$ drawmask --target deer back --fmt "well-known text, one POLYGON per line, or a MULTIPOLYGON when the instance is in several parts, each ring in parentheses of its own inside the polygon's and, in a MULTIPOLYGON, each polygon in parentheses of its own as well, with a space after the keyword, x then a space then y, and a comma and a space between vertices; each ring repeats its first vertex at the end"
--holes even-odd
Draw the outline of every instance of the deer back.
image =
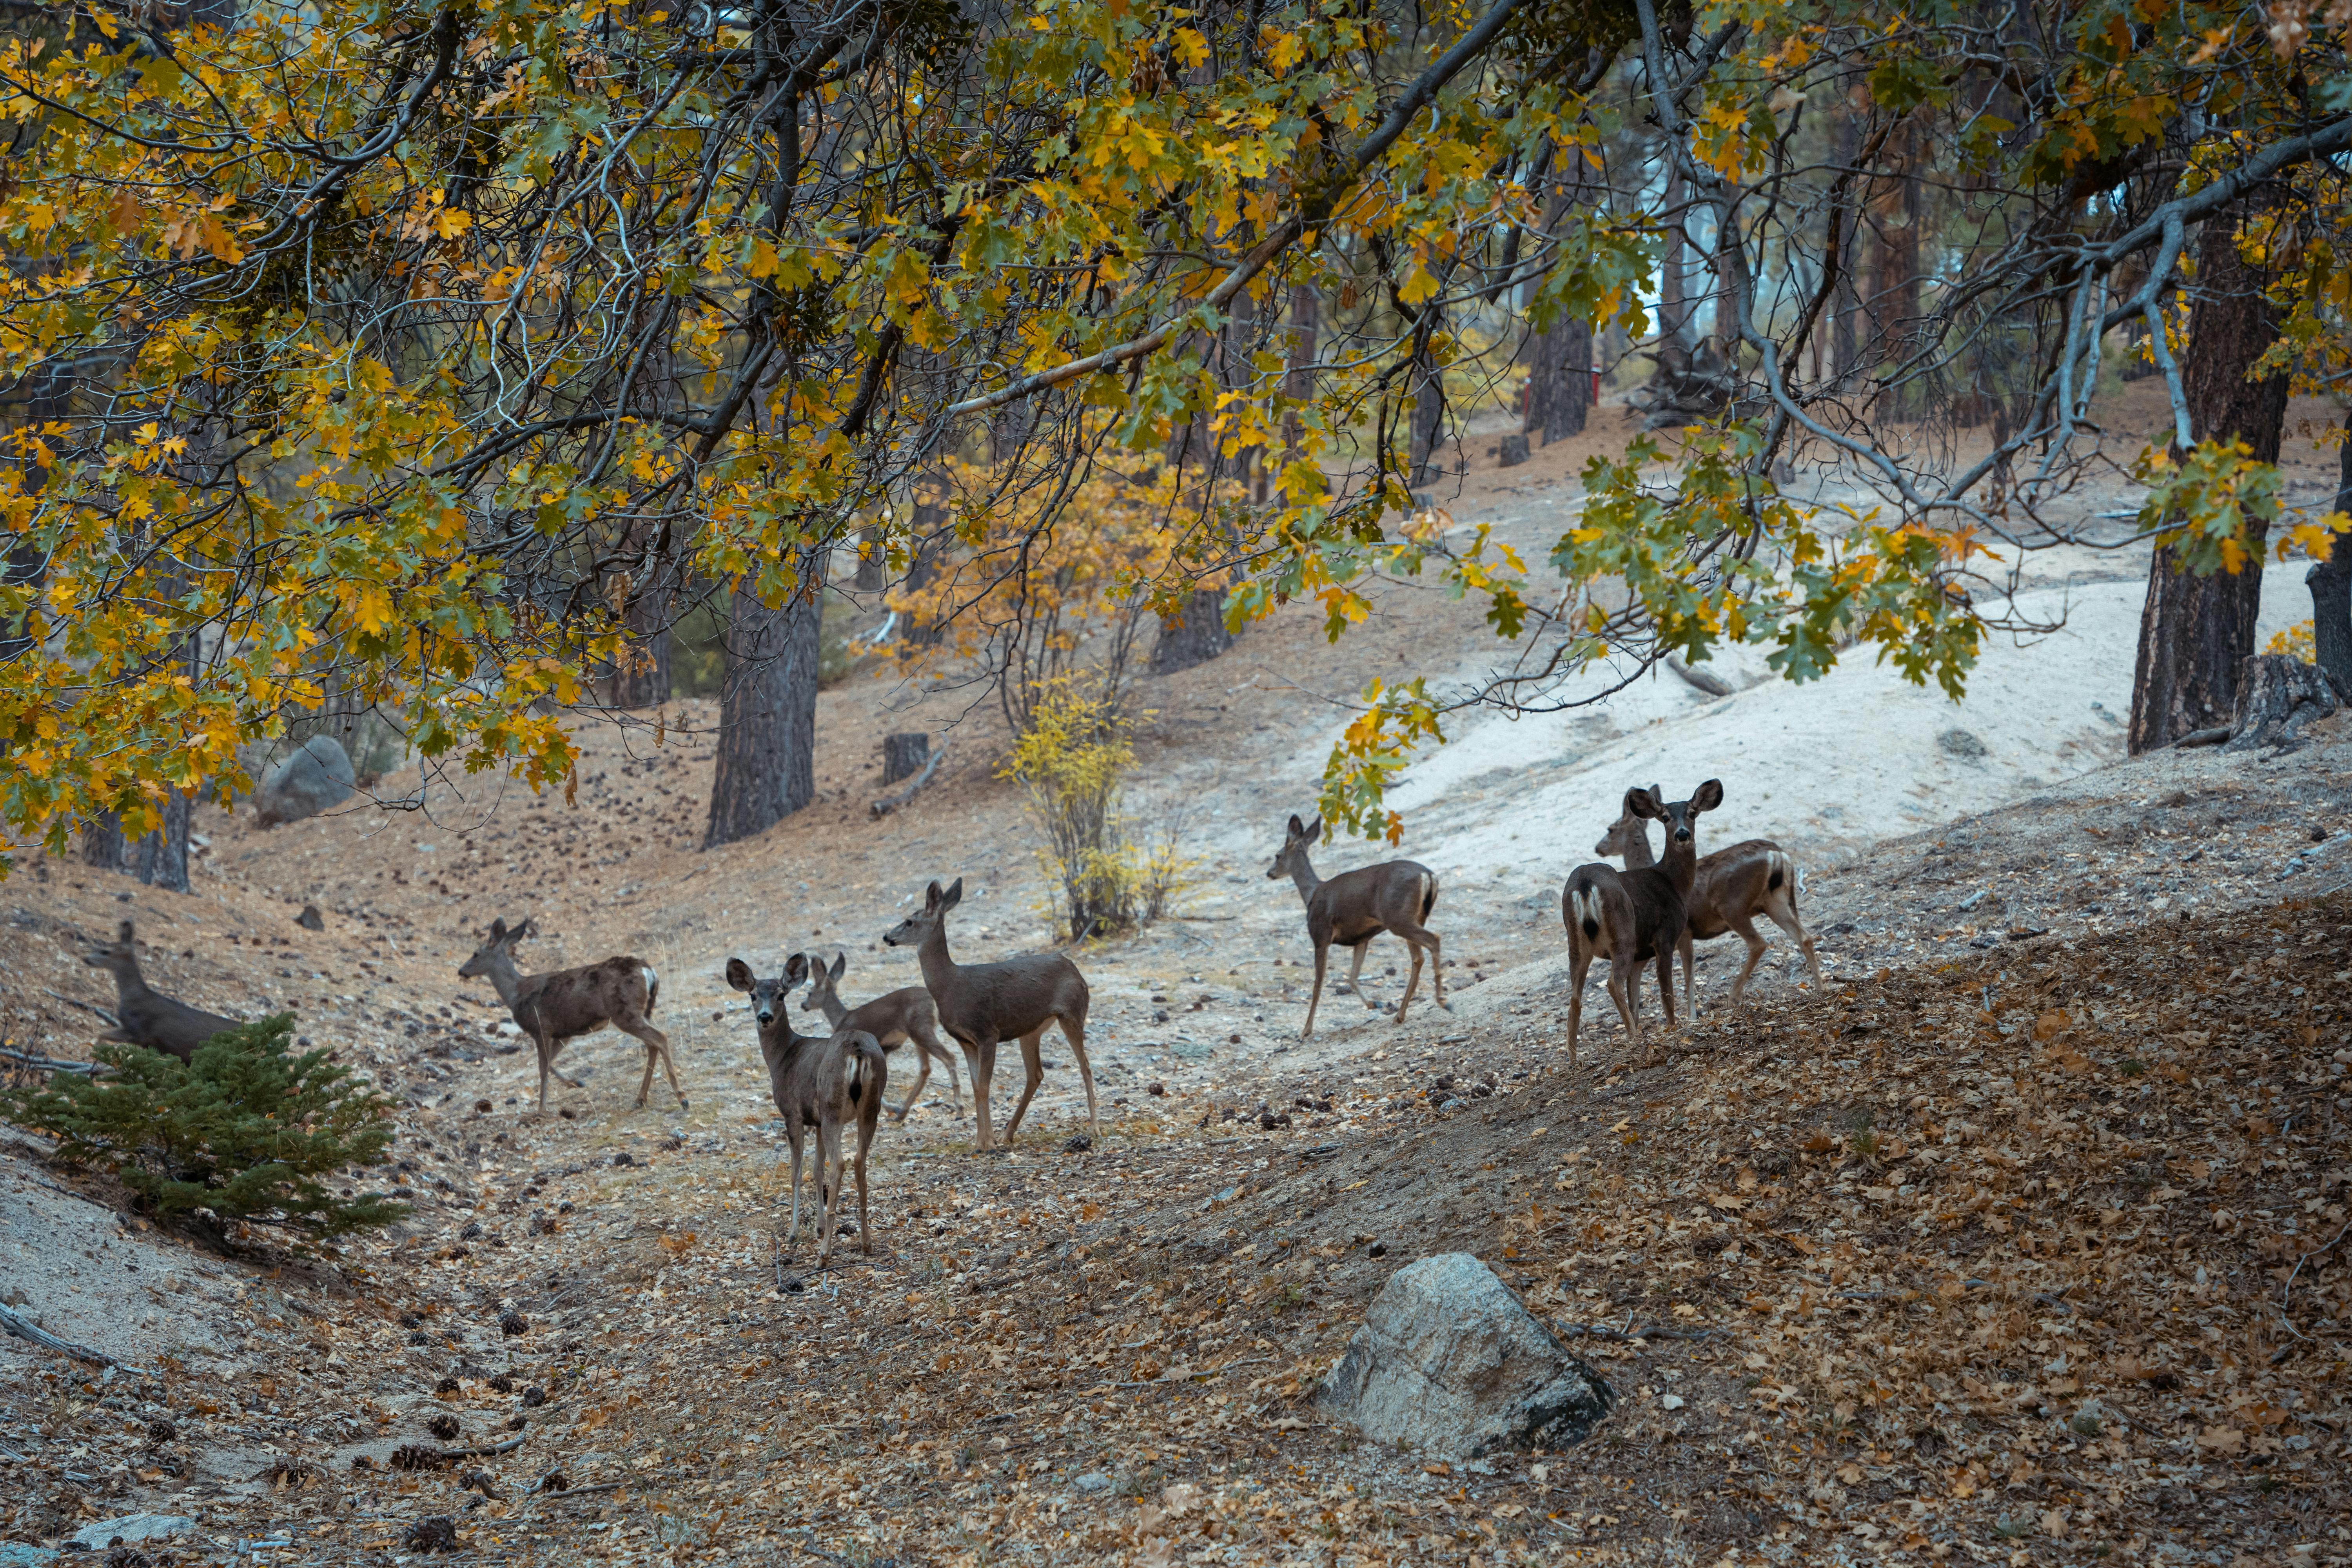
POLYGON ((1793 881, 1794 868, 1786 853, 1773 840, 1745 840, 1699 858, 1688 903, 1689 926, 1693 936, 1706 939, 1729 930, 1728 921, 1760 911, 1773 894, 1793 881))
POLYGON ((910 986, 888 993, 845 1013, 835 1024, 836 1030, 856 1030, 871 1034, 885 1049, 912 1037, 915 1028, 937 1029, 939 1023, 938 1009, 929 991, 922 986, 910 986))
POLYGON ((1395 924, 1420 925, 1434 903, 1437 879, 1427 868, 1408 860, 1395 860, 1344 872, 1320 883, 1307 903, 1310 931, 1320 926, 1339 941, 1348 943, 1388 930, 1395 924))
POLYGON ((649 1014, 659 979, 652 966, 633 956, 615 956, 594 964, 521 977, 511 1010, 518 1023, 536 1034, 544 1033, 551 1041, 560 1042, 594 1032, 617 1020, 637 1020, 649 1014))
POLYGON ((940 1022, 956 1038, 969 1042, 984 1037, 1002 1041, 1023 1037, 1055 1018, 1084 1019, 1090 1001, 1088 987, 1074 963, 1064 955, 1049 953, 1026 955, 988 963, 956 965, 946 989, 930 988, 940 1022))

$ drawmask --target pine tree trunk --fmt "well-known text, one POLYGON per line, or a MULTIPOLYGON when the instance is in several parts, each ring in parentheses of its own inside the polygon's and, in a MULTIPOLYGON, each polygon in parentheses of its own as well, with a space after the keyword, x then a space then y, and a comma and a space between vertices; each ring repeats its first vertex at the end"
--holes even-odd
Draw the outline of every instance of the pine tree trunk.
POLYGON ((84 863, 95 868, 115 871, 125 870, 127 862, 126 846, 119 815, 110 811, 97 814, 84 822, 80 829, 80 856, 84 863))
MULTIPOLYGON (((2338 535, 2328 561, 2313 564, 2305 580, 2313 598, 2315 660, 2347 693, 2352 693, 2352 538, 2338 535)), ((2335 510, 2352 512, 2352 416, 2347 416, 2340 452, 2340 478, 2335 510)))
MULTIPOLYGON (((2252 523, 2243 541, 2249 562, 2242 571, 2200 577, 2182 571, 2175 551, 2159 546, 2151 565, 2140 630, 2128 743, 2133 755, 2164 748, 2189 732, 2231 723, 2242 662, 2253 652, 2267 528, 2252 523)), ((2274 463, 2279 457, 2290 383, 2284 372, 2251 383, 2246 374, 2279 335, 2280 314, 2264 295, 2268 274, 2248 268, 2239 255, 2235 229, 2252 209, 2236 205, 2207 219, 2199 242, 2199 268, 2183 374, 2192 436, 2198 439, 2240 439, 2248 445, 2255 460, 2274 463)))
POLYGON ((1170 674, 1210 661, 1227 650, 1235 640, 1223 621, 1224 589, 1196 589, 1186 595, 1181 617, 1162 619, 1150 665, 1154 674, 1170 674))
POLYGON ((825 550, 800 553, 800 585, 782 607, 771 609, 745 586, 735 589, 726 642, 719 746, 704 848, 713 848, 759 835, 814 799, 814 754, 825 550))
MULTIPOLYGON (((1839 269, 1832 288, 1830 377, 1842 385, 1860 369, 1861 345, 1859 340, 1860 298, 1855 274, 1859 255, 1858 236, 1861 210, 1850 184, 1838 209, 1841 217, 1840 244, 1833 260, 1839 269)), ((1832 157, 1840 168, 1850 166, 1860 151, 1858 116, 1849 108, 1832 118, 1832 157)))
POLYGON ((1440 458, 1445 412, 1445 396, 1441 369, 1426 344, 1437 327, 1433 323, 1423 334, 1411 373, 1412 405, 1410 437, 1410 484, 1417 489, 1434 480, 1443 472, 1440 458))
MULTIPOLYGON (((1285 396, 1302 404, 1311 399, 1315 392, 1313 370, 1318 350, 1319 324, 1319 294, 1311 285, 1294 285, 1291 294, 1289 335, 1285 391, 1285 396)), ((1284 435, 1286 456, 1297 454, 1303 434, 1303 426, 1297 411, 1285 414, 1284 435)))
POLYGON ((128 868, 144 884, 184 894, 192 891, 189 870, 190 834, 193 799, 188 792, 173 790, 165 797, 163 826, 129 847, 128 868))

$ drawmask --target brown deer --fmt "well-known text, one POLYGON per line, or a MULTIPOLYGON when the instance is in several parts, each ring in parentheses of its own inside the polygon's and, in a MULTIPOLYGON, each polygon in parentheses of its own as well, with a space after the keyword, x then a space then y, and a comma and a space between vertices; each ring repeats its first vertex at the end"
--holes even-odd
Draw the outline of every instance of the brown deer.
POLYGON ((1290 876, 1304 900, 1308 931, 1316 957, 1313 993, 1301 1039, 1310 1037, 1326 977, 1328 950, 1335 941, 1353 950, 1348 986, 1374 1011, 1379 1004, 1363 995, 1360 974, 1370 941, 1386 931, 1406 942, 1412 953, 1410 974, 1394 1019, 1402 1026, 1422 973, 1425 947, 1437 1005, 1452 1012, 1444 998, 1440 961, 1441 939, 1424 925, 1439 893, 1436 874, 1413 861, 1397 860, 1348 871, 1325 881, 1318 877, 1307 858, 1307 847, 1320 840, 1324 825, 1319 816, 1307 826, 1292 815, 1283 846, 1266 874, 1269 881, 1290 876))
MULTIPOLYGON (((1759 913, 1769 919, 1799 943, 1817 992, 1823 984, 1813 939, 1803 927, 1797 908, 1798 877, 1794 860, 1773 841, 1753 838, 1712 853, 1697 860, 1686 910, 1686 929, 1681 949, 1686 1005, 1694 1021, 1698 1014, 1691 942, 1737 931, 1746 942, 1748 955, 1731 989, 1731 1007, 1738 1009, 1753 971, 1768 948, 1753 924, 1759 913)), ((1628 869, 1652 867, 1654 863, 1643 820, 1627 808, 1594 847, 1596 855, 1622 857, 1628 869)))
POLYGON ((1571 874, 1562 892, 1562 911, 1571 952, 1571 1000, 1569 1022, 1570 1061, 1575 1063, 1583 994, 1591 964, 1597 956, 1611 960, 1608 993, 1616 1005, 1633 1047, 1643 1045, 1638 1019, 1640 965, 1654 958, 1667 1029, 1676 1026, 1672 985, 1672 957, 1685 935, 1688 900, 1696 870, 1696 817, 1721 804, 1720 782, 1708 779, 1687 801, 1663 804, 1656 788, 1628 790, 1622 810, 1639 818, 1659 820, 1666 825, 1667 854, 1662 865, 1623 871, 1599 862, 1583 865, 1571 874))
POLYGON ((83 960, 88 965, 107 970, 114 976, 118 989, 117 1026, 99 1038, 144 1047, 188 1061, 201 1046, 218 1033, 241 1027, 240 1022, 193 1007, 152 990, 144 980, 135 953, 133 924, 126 920, 120 923, 114 943, 96 946, 83 960))
POLYGON ((836 1034, 845 1030, 871 1033, 886 1054, 910 1039, 917 1047, 918 1078, 905 1102, 893 1112, 893 1120, 901 1122, 922 1096, 935 1057, 949 1076, 959 1112, 962 1106, 962 1097, 953 1057, 938 1038, 938 1012, 928 990, 921 986, 900 988, 850 1010, 839 998, 836 985, 845 970, 845 953, 837 953, 829 970, 818 954, 805 956, 811 984, 804 1005, 822 1013, 836 1034))
POLYGON ((645 1046, 647 1061, 635 1107, 645 1108, 658 1060, 682 1109, 689 1104, 679 1085, 667 1036, 649 1021, 657 999, 659 980, 654 967, 633 956, 614 956, 594 964, 531 975, 520 974, 514 957, 516 944, 533 933, 530 919, 509 929, 501 918, 489 928, 487 940, 457 972, 460 978, 488 977, 516 1022, 536 1045, 539 1070, 539 1111, 544 1115, 550 1073, 575 1089, 585 1085, 555 1068, 555 1058, 567 1042, 610 1026, 636 1037, 645 1046))
POLYGON ((801 1036, 789 1023, 785 1005, 789 993, 805 979, 809 964, 803 954, 792 954, 782 975, 761 980, 740 958, 730 959, 725 973, 729 985, 750 995, 761 1051, 769 1071, 772 1099, 784 1122, 790 1154, 792 1200, 787 1243, 798 1238, 804 1131, 816 1128, 819 1248, 818 1268, 828 1264, 838 1229, 836 1211, 844 1187, 842 1128, 853 1124, 857 1131, 853 1168, 858 1196, 858 1230, 862 1252, 871 1253, 866 1164, 887 1086, 887 1068, 883 1051, 870 1032, 840 1030, 826 1037, 801 1036))
POLYGON ((961 878, 943 893, 936 880, 928 886, 924 906, 882 937, 887 945, 916 947, 926 986, 935 1005, 940 1023, 963 1049, 972 1083, 979 1149, 993 1147, 989 1099, 997 1045, 1011 1038, 1020 1041, 1025 1073, 1024 1089, 1003 1133, 1010 1143, 1044 1076, 1039 1042, 1047 1025, 1056 1023, 1071 1046, 1087 1094, 1090 1134, 1098 1136, 1097 1094, 1084 1037, 1091 993, 1075 963, 1060 953, 1030 954, 988 963, 959 965, 949 953, 945 918, 962 898, 961 878))

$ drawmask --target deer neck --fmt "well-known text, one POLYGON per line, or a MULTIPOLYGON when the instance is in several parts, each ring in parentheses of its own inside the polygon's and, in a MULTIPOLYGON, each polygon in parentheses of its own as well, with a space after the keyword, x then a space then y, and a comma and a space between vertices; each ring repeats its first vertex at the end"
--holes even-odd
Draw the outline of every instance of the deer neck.
POLYGON ((1303 901, 1310 903, 1315 893, 1321 884, 1321 880, 1314 871, 1304 849, 1293 858, 1291 876, 1303 901))
POLYGON ((1655 866, 1657 862, 1651 849, 1645 824, 1637 821, 1630 837, 1630 841, 1622 850, 1623 859, 1628 869, 1648 868, 1655 866))
POLYGON ((131 960, 110 969, 117 984, 119 1005, 126 1005, 152 994, 135 961, 131 960))
POLYGON ((1664 858, 1659 865, 1680 893, 1686 897, 1694 885, 1696 862, 1696 833, 1687 840, 1676 840, 1669 834, 1664 858))
POLYGON ((935 997, 943 994, 954 981, 957 966, 950 954, 943 917, 925 933, 918 948, 919 963, 927 988, 935 997))
POLYGON ((485 972, 503 1003, 511 1009, 520 994, 520 974, 510 955, 501 951, 486 966, 485 972))
POLYGON ((837 993, 829 986, 812 1001, 814 1010, 822 1014, 831 1027, 837 1029, 849 1011, 839 998, 837 993))

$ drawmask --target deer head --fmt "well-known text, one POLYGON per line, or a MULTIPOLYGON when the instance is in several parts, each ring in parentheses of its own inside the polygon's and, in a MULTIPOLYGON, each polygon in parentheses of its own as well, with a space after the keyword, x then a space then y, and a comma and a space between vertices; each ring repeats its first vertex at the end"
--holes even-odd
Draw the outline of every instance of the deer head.
POLYGON ((1319 841, 1324 827, 1319 814, 1311 824, 1302 825, 1298 817, 1294 814, 1288 820, 1285 841, 1266 874, 1267 880, 1276 880, 1294 875, 1294 868, 1307 847, 1319 841))
POLYGON ((502 919, 494 920, 484 942, 457 973, 460 978, 471 978, 492 975, 502 958, 509 966, 512 963, 514 946, 532 932, 532 920, 527 919, 510 929, 502 919))
POLYGON ((829 1001, 837 1000, 837 984, 845 973, 845 952, 838 952, 829 967, 815 954, 806 955, 810 987, 805 1002, 806 1006, 822 1011, 829 1001))
POLYGON ((885 934, 881 940, 889 946, 919 946, 932 932, 940 929, 945 916, 959 903, 962 895, 962 883, 960 878, 943 893, 937 880, 929 884, 923 906, 885 934))
POLYGON ((1651 799, 1650 792, 1634 789, 1628 791, 1621 809, 1621 816, 1594 846, 1593 854, 1602 857, 1638 855, 1644 863, 1648 858, 1648 846, 1644 813, 1636 807, 1635 798, 1651 799))
POLYGON ((1690 798, 1677 803, 1664 803, 1662 788, 1654 784, 1649 790, 1631 789, 1625 798, 1624 810, 1634 817, 1658 820, 1664 826, 1668 855, 1679 850, 1689 851, 1695 845, 1695 817, 1720 806, 1724 793, 1719 781, 1710 779, 1702 784, 1690 798))
POLYGON ((784 1008, 789 993, 807 978, 809 967, 805 954, 791 954, 781 975, 766 978, 758 977, 751 966, 740 958, 730 958, 724 975, 730 987, 751 996, 752 1016, 764 1034, 784 1019, 784 1008))
POLYGON ((133 922, 123 921, 119 925, 114 942, 96 945, 84 956, 86 965, 106 969, 120 977, 127 973, 135 977, 138 973, 134 946, 133 922))

